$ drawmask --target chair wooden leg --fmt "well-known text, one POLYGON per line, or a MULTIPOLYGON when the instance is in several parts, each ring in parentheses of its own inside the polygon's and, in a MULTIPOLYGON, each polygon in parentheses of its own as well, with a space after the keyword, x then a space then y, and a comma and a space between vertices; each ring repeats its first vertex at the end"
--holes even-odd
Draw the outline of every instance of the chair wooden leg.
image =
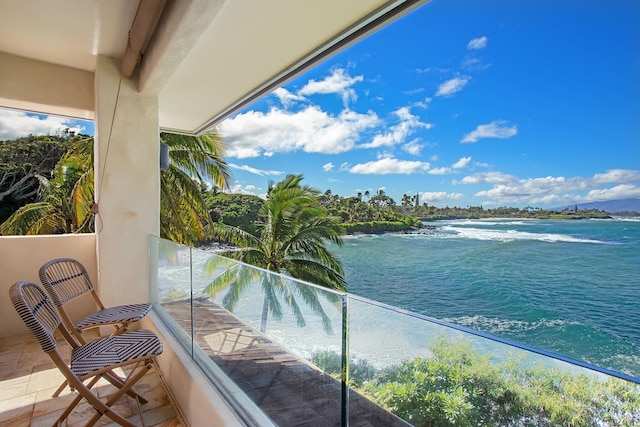
MULTIPOLYGON (((123 387, 126 383, 120 377, 111 371, 104 374, 104 378, 108 381, 113 385, 119 388, 123 387)), ((129 390, 125 393, 134 399, 139 400, 141 404, 145 404, 149 402, 143 397, 134 391, 133 390, 129 390)))
POLYGON ((68 382, 66 379, 56 390, 53 394, 52 397, 58 397, 63 390, 65 389, 68 384, 68 382))
MULTIPOLYGON (((147 363, 143 368, 140 368, 138 372, 128 378, 127 382, 103 404, 107 409, 101 411, 96 407, 97 412, 84 427, 90 427, 94 425, 102 415, 105 415, 117 422, 112 416, 113 415, 120 417, 118 414, 108 409, 109 408, 126 393, 128 389, 134 385, 139 380, 143 377, 152 366, 151 363, 147 363)), ((127 421, 128 425, 134 425, 127 421)))

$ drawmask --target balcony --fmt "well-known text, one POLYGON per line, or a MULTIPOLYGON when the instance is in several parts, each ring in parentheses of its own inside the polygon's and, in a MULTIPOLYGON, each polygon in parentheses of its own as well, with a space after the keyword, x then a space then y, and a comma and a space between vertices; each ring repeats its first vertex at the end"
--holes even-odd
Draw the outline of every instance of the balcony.
MULTIPOLYGON (((157 331, 166 347, 159 361, 159 376, 153 371, 135 388, 151 401, 143 407, 146 425, 289 425, 420 425, 425 422, 407 407, 408 389, 423 387, 421 397, 430 396, 433 401, 415 406, 423 412, 436 406, 433 399, 450 400, 451 407, 464 408, 471 390, 476 390, 473 405, 492 417, 493 424, 500 425, 528 420, 537 425, 565 425, 565 420, 549 419, 554 402, 570 402, 577 425, 631 425, 640 422, 640 379, 614 372, 344 293, 338 293, 232 261, 209 252, 193 249, 151 236, 149 243, 152 311, 142 326, 157 331), (512 402, 520 402, 518 419, 499 418, 511 415, 512 402), (388 380, 394 375, 415 381, 404 384, 388 380), (512 400, 514 393, 529 400, 512 400)), ((33 339, 16 325, 19 320, 9 305, 3 306, 3 333, 0 342, 1 388, 6 391, 0 400, 0 425, 47 425, 67 403, 69 391, 57 398, 49 397, 62 379, 33 339)), ((29 237, 1 240, 0 251, 11 245, 13 253, 31 253, 29 262, 7 258, 7 278, 37 279, 38 265, 56 255, 84 258, 93 277, 98 273, 89 250, 95 243, 94 235, 29 237)), ((89 407, 76 409, 68 425, 82 423, 89 407)), ((135 422, 137 415, 129 408, 135 422)))
POLYGON ((473 418, 489 425, 518 425, 529 422, 538 425, 594 425, 616 425, 640 422, 640 379, 615 372, 345 293, 335 292, 227 259, 214 254, 151 237, 152 298, 157 313, 186 352, 223 394, 230 404, 248 423, 286 425, 428 425, 442 415, 446 425, 473 418), (562 413, 567 407, 574 413, 562 413))

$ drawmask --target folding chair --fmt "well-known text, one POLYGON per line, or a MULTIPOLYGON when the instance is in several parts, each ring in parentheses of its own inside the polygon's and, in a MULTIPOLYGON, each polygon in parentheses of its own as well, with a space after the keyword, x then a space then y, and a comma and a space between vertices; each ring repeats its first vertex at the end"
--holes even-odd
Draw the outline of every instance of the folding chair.
POLYGON ((87 343, 82 336, 82 331, 91 328, 108 325, 112 325, 115 329, 114 334, 126 333, 129 324, 140 320, 150 312, 151 305, 147 303, 124 305, 106 308, 97 294, 85 268, 78 260, 70 258, 58 258, 45 263, 39 270, 40 281, 58 309, 65 325, 81 344, 87 343), (99 310, 88 317, 75 324, 64 309, 65 304, 88 293, 91 294, 99 310))
POLYGON ((70 414, 84 397, 97 412, 85 426, 93 426, 103 414, 122 426, 134 427, 135 425, 113 410, 111 406, 126 393, 136 398, 142 424, 144 424, 139 404, 147 402, 130 389, 153 366, 154 358, 163 352, 162 341, 152 332, 147 330, 139 330, 99 339, 83 345, 78 343, 63 324, 57 310, 45 293, 37 284, 29 281, 22 281, 14 284, 10 290, 10 298, 16 310, 27 326, 37 339, 44 352, 48 354, 71 386, 78 394, 56 421, 55 425, 59 426, 70 414), (116 393, 103 402, 91 389, 102 377, 118 388, 116 393), (58 351, 54 334, 57 329, 72 347, 69 366, 58 351), (126 367, 133 365, 133 369, 124 380, 111 371, 118 367, 126 367))

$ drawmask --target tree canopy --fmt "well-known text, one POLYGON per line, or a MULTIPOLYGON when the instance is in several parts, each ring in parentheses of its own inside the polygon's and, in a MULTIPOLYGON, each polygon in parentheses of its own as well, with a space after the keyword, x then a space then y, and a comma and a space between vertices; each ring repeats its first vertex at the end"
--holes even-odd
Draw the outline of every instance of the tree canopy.
POLYGON ((89 137, 85 135, 77 135, 67 131, 55 135, 39 136, 31 135, 11 140, 0 141, 0 224, 19 208, 38 199, 40 186, 41 178, 51 179, 55 166, 69 148, 73 140, 89 137))

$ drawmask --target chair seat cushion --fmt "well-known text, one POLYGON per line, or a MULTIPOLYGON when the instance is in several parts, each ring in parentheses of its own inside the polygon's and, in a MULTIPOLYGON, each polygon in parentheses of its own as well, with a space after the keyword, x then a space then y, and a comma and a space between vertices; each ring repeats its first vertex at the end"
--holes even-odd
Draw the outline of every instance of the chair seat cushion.
POLYGON ((163 350, 162 342, 152 331, 143 329, 100 339, 73 349, 71 353, 70 370, 82 380, 119 366, 151 358, 161 354, 163 350))
POLYGON ((151 304, 147 303, 140 304, 133 304, 110 307, 97 312, 83 320, 76 325, 76 329, 80 330, 104 325, 119 324, 125 324, 138 321, 148 314, 151 308, 151 304))

